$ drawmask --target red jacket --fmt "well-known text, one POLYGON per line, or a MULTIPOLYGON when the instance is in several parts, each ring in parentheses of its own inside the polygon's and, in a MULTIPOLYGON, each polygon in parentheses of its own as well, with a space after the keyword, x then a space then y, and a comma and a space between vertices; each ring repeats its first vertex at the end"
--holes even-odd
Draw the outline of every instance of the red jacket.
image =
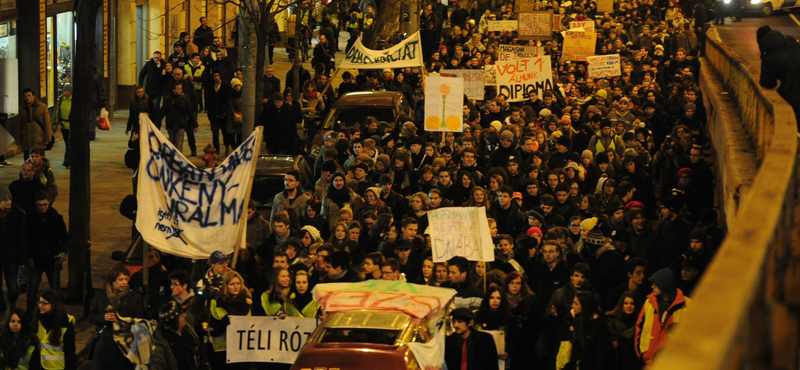
POLYGON ((636 352, 639 357, 647 363, 651 362, 656 352, 666 345, 668 330, 675 323, 680 322, 685 314, 686 309, 691 303, 691 299, 684 296, 681 290, 677 288, 677 296, 670 305, 669 309, 664 313, 658 312, 658 297, 653 294, 648 295, 647 299, 641 311, 636 325, 635 346, 636 352))

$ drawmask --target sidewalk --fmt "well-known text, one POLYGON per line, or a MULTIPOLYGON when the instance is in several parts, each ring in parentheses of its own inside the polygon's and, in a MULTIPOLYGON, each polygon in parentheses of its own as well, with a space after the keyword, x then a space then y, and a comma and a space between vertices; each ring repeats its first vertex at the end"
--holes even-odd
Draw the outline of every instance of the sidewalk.
MULTIPOLYGON (((124 133, 129 111, 125 109, 117 109, 111 121, 112 131, 97 131, 97 141, 90 142, 91 170, 91 219, 92 263, 90 269, 95 289, 101 289, 104 283, 104 274, 117 263, 111 260, 112 251, 126 251, 130 243, 132 222, 118 213, 120 203, 125 196, 132 193, 132 170, 124 165, 124 155, 127 150, 128 137, 124 133)), ((46 152, 46 157, 50 159, 58 185, 59 194, 52 206, 63 216, 69 227, 70 171, 62 166, 65 148, 59 132, 56 142, 51 151, 46 152)), ((94 332, 94 326, 84 319, 81 305, 67 305, 68 312, 78 320, 76 331, 77 348, 80 353, 94 332)), ((23 158, 18 152, 8 152, 7 159, 14 164, 0 168, 0 185, 7 186, 18 177, 23 158)), ((284 48, 275 49, 274 62, 275 75, 282 81, 281 89, 285 88, 285 76, 292 66, 284 48)), ((202 150, 211 140, 210 124, 205 113, 198 116, 199 129, 196 135, 198 154, 202 155, 202 150)), ((66 264, 61 279, 63 289, 67 286, 68 276, 66 264)), ((17 307, 24 307, 28 295, 23 293, 17 303, 17 307)), ((200 167, 204 164, 200 157, 188 157, 194 164, 200 167)), ((347 33, 340 35, 340 47, 343 51, 347 33)), ((310 60, 303 65, 308 71, 312 71, 310 60)), ((344 57, 344 53, 337 54, 337 65, 344 57)), ((184 154, 189 155, 188 141, 184 146, 184 154)), ((44 291, 47 286, 43 281, 39 290, 44 291)))

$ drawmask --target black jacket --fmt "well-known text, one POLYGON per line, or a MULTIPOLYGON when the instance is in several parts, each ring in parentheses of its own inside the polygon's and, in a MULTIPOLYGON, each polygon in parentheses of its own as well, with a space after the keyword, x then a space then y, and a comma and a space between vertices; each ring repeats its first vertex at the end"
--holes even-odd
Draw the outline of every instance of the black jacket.
POLYGON ((160 110, 159 125, 164 117, 166 117, 166 128, 171 129, 182 129, 191 130, 197 125, 189 98, 185 95, 176 95, 170 92, 166 97, 160 110))
POLYGON ((146 62, 139 74, 138 79, 138 86, 145 86, 145 91, 150 97, 163 95, 163 86, 160 82, 163 76, 162 73, 166 64, 166 60, 161 60, 159 64, 156 64, 154 60, 152 59, 146 62))
POLYGON ((34 263, 32 267, 38 271, 53 271, 54 267, 54 256, 60 253, 67 253, 69 242, 69 237, 63 217, 51 206, 42 218, 38 212, 28 216, 28 221, 27 225, 29 248, 29 254, 34 263))
MULTIPOLYGON (((94 344, 93 359, 93 369, 132 369, 131 363, 122 352, 113 339, 113 323, 104 320, 104 316, 107 312, 107 308, 111 306, 109 298, 105 289, 102 289, 95 292, 94 299, 90 307, 89 316, 89 321, 97 326, 96 330, 101 333, 94 344)), ((137 292, 130 291, 118 302, 116 312, 118 316, 133 318, 144 318, 142 298, 137 292)))
MULTIPOLYGON (((467 354, 467 370, 498 370, 498 355, 496 346, 494 340, 490 334, 481 332, 471 328, 471 334, 466 338, 467 354)), ((465 340, 458 334, 453 333, 447 337, 445 343, 445 361, 447 368, 456 370, 461 369, 462 351, 465 340)))
POLYGON ((193 43, 197 46, 199 51, 202 52, 202 49, 207 46, 211 46, 213 43, 214 34, 213 33, 213 28, 209 26, 205 28, 202 25, 194 31, 193 43))
POLYGON ((22 209, 12 204, 11 209, 7 211, 0 211, 0 260, 4 264, 12 264, 21 265, 27 263, 28 255, 28 249, 25 214, 22 209))

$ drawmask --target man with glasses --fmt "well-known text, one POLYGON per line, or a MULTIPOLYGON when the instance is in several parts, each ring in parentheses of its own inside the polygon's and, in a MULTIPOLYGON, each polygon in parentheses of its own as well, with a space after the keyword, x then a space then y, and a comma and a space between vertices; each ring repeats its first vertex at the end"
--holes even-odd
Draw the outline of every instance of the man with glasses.
POLYGON ((270 222, 273 222, 275 214, 282 211, 288 211, 291 215, 300 216, 304 215, 307 202, 309 198, 301 190, 300 175, 298 171, 294 170, 289 170, 284 177, 284 182, 285 190, 275 195, 271 214, 270 218, 270 222))
POLYGON ((27 303, 28 312, 32 312, 35 307, 39 286, 41 282, 43 273, 47 275, 47 279, 51 289, 60 291, 59 281, 55 275, 55 265, 65 262, 68 249, 69 237, 63 217, 54 208, 50 207, 49 193, 45 191, 39 191, 35 197, 37 212, 28 216, 27 225, 29 229, 28 250, 29 257, 27 263, 30 268, 30 276, 27 303))

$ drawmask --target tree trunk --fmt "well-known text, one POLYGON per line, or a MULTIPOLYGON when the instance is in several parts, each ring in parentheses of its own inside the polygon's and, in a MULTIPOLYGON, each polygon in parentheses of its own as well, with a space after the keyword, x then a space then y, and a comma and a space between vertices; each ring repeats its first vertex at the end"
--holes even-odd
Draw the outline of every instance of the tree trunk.
POLYGON ((257 75, 256 64, 256 59, 258 51, 258 31, 256 27, 258 23, 260 6, 255 0, 247 0, 249 5, 242 8, 244 13, 239 24, 244 30, 245 38, 242 54, 242 70, 243 74, 242 97, 242 134, 243 138, 249 136, 254 129, 256 114, 255 110, 256 96, 260 79, 257 75))
POLYGON ((73 66, 75 66, 73 79, 74 99, 70 115, 71 129, 70 141, 71 151, 70 195, 69 204, 69 226, 70 234, 68 268, 68 299, 73 302, 89 298, 83 296, 83 281, 87 267, 85 263, 85 246, 90 239, 91 194, 90 179, 90 150, 88 136, 89 114, 88 97, 93 86, 92 79, 95 62, 97 13, 102 4, 102 0, 81 0, 77 14, 77 42, 73 66))
POLYGON ((374 21, 371 28, 365 32, 362 42, 367 48, 376 49, 379 39, 386 40, 399 30, 399 25, 400 17, 405 1, 390 1, 386 0, 381 3, 381 8, 376 19, 374 21))

